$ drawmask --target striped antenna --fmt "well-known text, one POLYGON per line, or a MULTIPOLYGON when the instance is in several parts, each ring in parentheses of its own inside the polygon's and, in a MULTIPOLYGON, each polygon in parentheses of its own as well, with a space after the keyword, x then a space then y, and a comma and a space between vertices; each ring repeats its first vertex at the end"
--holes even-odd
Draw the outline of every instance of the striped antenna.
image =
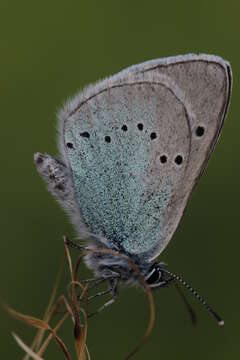
POLYGON ((218 325, 222 327, 224 325, 224 321, 212 308, 203 297, 198 294, 196 290, 187 283, 184 281, 182 277, 173 273, 166 269, 162 269, 160 270, 166 273, 172 277, 172 279, 177 281, 191 292, 194 296, 204 307, 215 319, 217 321, 218 325))

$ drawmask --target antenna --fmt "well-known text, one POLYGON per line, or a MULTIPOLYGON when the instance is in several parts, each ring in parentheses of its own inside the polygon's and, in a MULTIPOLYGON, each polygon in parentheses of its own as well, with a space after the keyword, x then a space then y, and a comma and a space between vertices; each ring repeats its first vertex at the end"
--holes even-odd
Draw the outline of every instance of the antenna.
POLYGON ((161 269, 161 271, 163 271, 172 277, 172 279, 177 281, 191 292, 194 296, 204 307, 215 319, 220 327, 224 325, 224 321, 213 309, 202 296, 199 295, 196 290, 187 283, 184 281, 182 277, 178 275, 173 273, 166 269, 161 269))

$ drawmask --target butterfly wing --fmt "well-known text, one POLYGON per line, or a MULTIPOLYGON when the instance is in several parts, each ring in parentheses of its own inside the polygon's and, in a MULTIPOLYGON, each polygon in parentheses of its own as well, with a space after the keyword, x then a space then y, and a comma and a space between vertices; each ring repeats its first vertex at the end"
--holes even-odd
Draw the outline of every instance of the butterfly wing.
POLYGON ((60 122, 60 148, 67 167, 71 172, 75 199, 83 220, 92 233, 104 239, 108 245, 149 260, 157 256, 164 248, 172 236, 180 220, 192 190, 205 166, 219 135, 228 106, 231 88, 230 66, 220 58, 203 55, 188 55, 181 57, 152 61, 132 67, 87 89, 66 104, 59 114, 60 122))

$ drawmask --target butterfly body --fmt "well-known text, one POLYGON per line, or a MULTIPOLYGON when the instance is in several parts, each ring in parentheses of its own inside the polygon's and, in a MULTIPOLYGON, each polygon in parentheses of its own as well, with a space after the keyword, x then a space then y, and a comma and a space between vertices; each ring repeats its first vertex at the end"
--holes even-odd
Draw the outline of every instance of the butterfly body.
POLYGON ((87 88, 67 103, 59 113, 59 145, 62 160, 58 160, 46 154, 35 154, 35 162, 38 170, 48 184, 50 192, 55 196, 68 213, 76 226, 80 236, 94 252, 86 255, 85 260, 89 268, 93 269, 98 277, 115 278, 125 282, 138 282, 136 274, 129 264, 134 263, 139 267, 141 274, 151 286, 163 286, 169 279, 164 270, 164 266, 158 266, 155 260, 167 245, 176 229, 194 187, 205 168, 223 125, 229 103, 231 90, 231 69, 229 64, 219 57, 208 55, 191 55, 187 55, 155 60, 133 66, 113 76, 87 88), (111 250, 103 254, 99 249, 111 250))

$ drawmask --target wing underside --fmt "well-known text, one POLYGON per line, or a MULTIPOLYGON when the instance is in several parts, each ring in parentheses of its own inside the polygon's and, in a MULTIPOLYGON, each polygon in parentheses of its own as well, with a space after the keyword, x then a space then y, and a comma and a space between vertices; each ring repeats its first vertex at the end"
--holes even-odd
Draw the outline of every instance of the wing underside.
POLYGON ((149 62, 132 67, 88 89, 67 104, 60 114, 60 134, 61 152, 71 172, 75 191, 75 198, 83 220, 92 232, 102 238, 111 246, 148 259, 158 256, 171 238, 181 218, 189 197, 207 162, 220 133, 228 106, 231 88, 231 75, 229 65, 219 58, 203 55, 190 55, 181 57, 149 62))

